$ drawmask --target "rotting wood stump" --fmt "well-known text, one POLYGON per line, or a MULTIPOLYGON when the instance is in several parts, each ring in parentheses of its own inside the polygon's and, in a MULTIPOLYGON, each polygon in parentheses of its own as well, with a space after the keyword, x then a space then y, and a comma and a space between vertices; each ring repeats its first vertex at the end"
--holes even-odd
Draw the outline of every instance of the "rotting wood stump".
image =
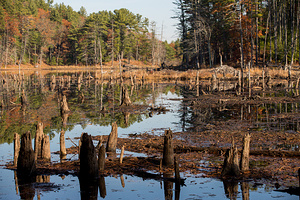
POLYGON ((29 177, 33 175, 36 171, 36 167, 35 154, 32 148, 31 137, 31 136, 30 132, 26 132, 28 133, 23 134, 21 138, 21 145, 18 159, 17 166, 17 170, 18 176, 25 177, 29 177))
POLYGON ((249 163, 250 147, 250 134, 246 134, 243 139, 243 147, 241 155, 240 164, 240 169, 241 171, 245 171, 249 170, 249 163))
POLYGON ((42 159, 44 159, 48 161, 52 160, 51 159, 50 143, 49 136, 49 135, 43 135, 41 148, 42 152, 41 150, 41 155, 42 159))
POLYGON ((43 130, 43 124, 42 122, 38 122, 37 125, 35 138, 34 145, 35 159, 36 159, 42 155, 42 147, 41 149, 43 136, 44 135, 43 130))
POLYGON ((174 151, 173 147, 172 136, 173 134, 171 130, 169 129, 170 130, 165 130, 164 139, 163 156, 163 160, 162 162, 163 166, 169 167, 173 165, 174 163, 174 151))
POLYGON ((61 159, 65 159, 67 154, 66 150, 65 141, 65 132, 62 130, 60 134, 60 155, 61 159))
POLYGON ((123 86, 122 89, 122 93, 121 104, 119 105, 124 106, 129 106, 131 105, 131 101, 129 96, 128 91, 126 86, 123 86))
POLYGON ((117 124, 118 123, 114 122, 112 124, 112 129, 110 134, 109 134, 106 148, 106 152, 116 152, 117 140, 118 139, 117 124))
POLYGON ((99 148, 98 155, 98 167, 99 171, 103 171, 105 168, 105 146, 103 145, 99 148))
POLYGON ((80 179, 97 179, 98 177, 98 163, 96 151, 94 146, 92 140, 91 136, 86 133, 84 133, 81 138, 80 157, 80 179))
POLYGON ((237 148, 234 144, 234 140, 232 143, 232 146, 226 151, 224 163, 223 168, 221 174, 222 178, 224 176, 238 176, 240 173, 239 163, 238 156, 238 152, 237 148))
POLYGON ((20 147, 20 137, 18 133, 14 133, 14 166, 17 166, 18 159, 19 155, 20 147))

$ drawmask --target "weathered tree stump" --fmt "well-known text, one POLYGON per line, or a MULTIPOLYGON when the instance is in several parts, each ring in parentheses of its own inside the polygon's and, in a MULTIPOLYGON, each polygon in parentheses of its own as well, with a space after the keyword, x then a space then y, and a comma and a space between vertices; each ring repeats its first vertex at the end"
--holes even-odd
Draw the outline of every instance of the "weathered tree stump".
POLYGON ((127 106, 131 105, 131 101, 129 96, 128 91, 126 86, 123 86, 122 89, 122 93, 121 104, 119 105, 123 106, 127 106))
POLYGON ((106 196, 106 190, 105 179, 102 175, 99 179, 99 184, 100 196, 104 199, 106 196))
POLYGON ((238 176, 240 173, 238 158, 238 152, 237 148, 234 144, 234 142, 232 142, 232 144, 231 148, 226 151, 224 163, 223 168, 221 175, 224 176, 228 175, 231 176, 238 176))
POLYGON ((65 159, 67 154, 66 150, 65 141, 65 132, 62 130, 60 134, 60 157, 63 159, 65 159))
POLYGON ((99 171, 103 171, 105 168, 105 146, 103 145, 99 148, 98 155, 98 167, 99 171))
POLYGON ((123 161, 124 151, 124 144, 121 149, 120 159, 120 163, 121 165, 123 161))
POLYGON ((24 89, 22 91, 21 100, 21 104, 22 106, 26 106, 27 104, 27 100, 24 89))
POLYGON ((244 137, 243 142, 243 147, 241 155, 240 164, 240 169, 241 171, 245 171, 249 170, 249 162, 250 146, 250 134, 246 134, 244 137))
POLYGON ((31 136, 30 132, 26 132, 28 133, 23 134, 21 138, 21 145, 18 160, 17 164, 17 168, 18 176, 25 177, 29 177, 33 175, 36 171, 35 153, 34 152, 32 148, 31 137, 31 136))
POLYGON ((42 151, 41 149, 43 134, 44 136, 43 129, 43 124, 42 122, 38 122, 36 130, 35 140, 34 145, 35 159, 36 159, 42 155, 42 151))
POLYGON ((65 95, 63 95, 61 103, 61 114, 70 112, 70 110, 68 106, 67 99, 65 95))
POLYGON ((80 179, 94 179, 98 178, 98 162, 96 153, 95 148, 93 144, 91 136, 86 133, 85 132, 82 136, 82 144, 80 148, 80 179))
POLYGON ((174 158, 174 165, 175 177, 175 181, 176 183, 180 183, 180 175, 179 166, 176 156, 174 158))
POLYGON ((168 167, 173 165, 174 163, 174 152, 172 140, 172 134, 173 134, 171 130, 165 130, 164 140, 163 155, 163 161, 162 163, 163 165, 168 167))
POLYGON ((18 133, 14 133, 14 166, 17 166, 18 159, 19 155, 20 147, 20 137, 18 133))
POLYGON ((42 159, 49 160, 49 161, 51 160, 51 156, 50 145, 49 135, 43 135, 41 149, 42 149, 41 154, 42 159))
POLYGON ((118 123, 114 122, 112 124, 112 129, 110 134, 109 134, 107 143, 106 150, 108 152, 115 152, 116 150, 117 142, 118 134, 117 130, 118 126, 117 128, 117 124, 118 123))

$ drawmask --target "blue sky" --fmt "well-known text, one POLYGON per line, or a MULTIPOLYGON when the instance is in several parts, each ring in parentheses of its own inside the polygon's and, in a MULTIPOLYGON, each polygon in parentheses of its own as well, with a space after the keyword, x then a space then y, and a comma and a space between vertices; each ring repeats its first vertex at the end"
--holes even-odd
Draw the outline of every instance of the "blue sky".
POLYGON ((173 4, 173 0, 54 0, 54 4, 57 3, 62 3, 62 2, 66 5, 70 5, 75 11, 79 11, 80 7, 83 6, 87 10, 88 14, 91 13, 100 11, 105 10, 111 11, 122 8, 126 8, 135 14, 139 14, 143 16, 143 17, 147 17, 150 21, 156 21, 157 33, 160 34, 156 37, 161 38, 161 31, 163 26, 163 40, 167 40, 168 42, 175 41, 178 36, 175 26, 177 22, 176 19, 170 19, 174 14, 175 5, 173 4))

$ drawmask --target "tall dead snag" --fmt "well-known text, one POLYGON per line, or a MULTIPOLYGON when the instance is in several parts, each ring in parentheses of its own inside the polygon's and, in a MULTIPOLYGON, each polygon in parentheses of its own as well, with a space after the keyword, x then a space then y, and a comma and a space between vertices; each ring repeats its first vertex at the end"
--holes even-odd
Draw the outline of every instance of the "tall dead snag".
POLYGON ((238 152, 237 148, 234 144, 234 142, 233 140, 231 148, 226 151, 224 163, 223 168, 221 175, 224 176, 228 175, 231 176, 238 176, 240 173, 238 158, 238 152))
POLYGON ((114 122, 112 124, 112 129, 110 134, 109 134, 107 143, 106 150, 108 152, 115 152, 116 150, 117 142, 118 134, 117 130, 118 126, 117 128, 117 124, 118 123, 114 122))
POLYGON ((131 101, 129 96, 128 91, 126 86, 123 86, 122 89, 122 95, 121 102, 121 106, 129 106, 131 105, 131 101))
POLYGON ((38 122, 36 130, 36 132, 34 146, 35 157, 36 159, 42 155, 41 149, 43 134, 44 136, 43 129, 43 124, 42 122, 38 122))
POLYGON ((26 132, 28 133, 23 134, 21 138, 21 145, 18 159, 17 166, 17 170, 18 176, 25 177, 29 177, 33 175, 36 171, 35 153, 34 152, 32 148, 31 137, 31 136, 30 132, 26 132))
POLYGON ((62 130, 60 134, 60 155, 61 159, 65 159, 67 154, 65 144, 65 132, 62 130))
POLYGON ((85 132, 82 136, 82 143, 80 149, 80 179, 94 179, 98 178, 98 162, 96 153, 95 148, 93 144, 91 136, 86 133, 85 132))
POLYGON ((18 133, 14 133, 14 166, 17 166, 18 156, 19 158, 20 144, 20 137, 18 133))
POLYGON ((103 171, 105 167, 105 146, 103 145, 99 148, 98 155, 98 169, 99 171, 103 171))
POLYGON ((70 111, 68 107, 67 99, 65 95, 63 95, 61 103, 61 114, 62 114, 66 113, 70 111))
POLYGON ((163 161, 162 163, 163 165, 168 167, 173 165, 174 163, 174 152, 172 140, 172 134, 173 134, 171 130, 169 129, 170 130, 165 130, 164 140, 163 155, 163 161))
POLYGON ((49 135, 43 135, 41 149, 41 155, 42 159, 49 160, 49 161, 51 160, 51 156, 50 145, 49 135))
POLYGON ((240 169, 241 171, 245 171, 249 170, 249 162, 250 146, 250 134, 246 134, 244 137, 243 142, 243 146, 240 162, 240 169))

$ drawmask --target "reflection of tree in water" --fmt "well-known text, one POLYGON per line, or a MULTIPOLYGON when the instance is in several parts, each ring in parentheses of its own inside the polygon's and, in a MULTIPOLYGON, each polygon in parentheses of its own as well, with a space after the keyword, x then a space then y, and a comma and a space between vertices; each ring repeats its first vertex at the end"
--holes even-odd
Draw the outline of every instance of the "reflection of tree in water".
POLYGON ((232 200, 233 200, 237 199, 238 189, 238 181, 234 180, 223 180, 223 183, 226 197, 232 200))
MULTIPOLYGON (((110 126, 112 121, 117 121, 118 127, 124 128, 128 127, 137 122, 141 122, 150 116, 146 110, 142 112, 135 111, 123 112, 115 112, 119 106, 121 90, 121 84, 102 83, 98 80, 85 78, 95 75, 92 73, 72 73, 64 74, 56 73, 43 76, 36 74, 29 76, 25 76, 19 79, 9 75, 5 79, 5 84, 0 84, 1 93, 0 100, 1 104, 0 109, 0 136, 1 134, 0 144, 5 142, 12 143, 14 131, 20 134, 29 131, 34 134, 37 121, 41 121, 45 124, 44 133, 49 135, 51 140, 55 133, 62 130, 69 131, 73 129, 77 123, 84 126, 90 123, 103 126, 110 126), (61 116, 59 111, 60 107, 59 102, 62 94, 66 94, 69 107, 72 112, 68 115, 61 116), (20 108, 22 89, 27 97, 28 106, 20 108), (78 99, 79 95, 84 95, 84 102, 78 105, 78 99), (82 85, 78 89, 78 79, 82 85), (106 112, 101 112, 103 107, 106 108, 106 112)), ((180 91, 174 86, 152 84, 146 85, 137 84, 133 86, 124 84, 124 86, 129 90, 130 98, 133 103, 147 105, 150 94, 154 99, 158 98, 160 93, 167 93, 170 91, 177 93, 180 91)))

